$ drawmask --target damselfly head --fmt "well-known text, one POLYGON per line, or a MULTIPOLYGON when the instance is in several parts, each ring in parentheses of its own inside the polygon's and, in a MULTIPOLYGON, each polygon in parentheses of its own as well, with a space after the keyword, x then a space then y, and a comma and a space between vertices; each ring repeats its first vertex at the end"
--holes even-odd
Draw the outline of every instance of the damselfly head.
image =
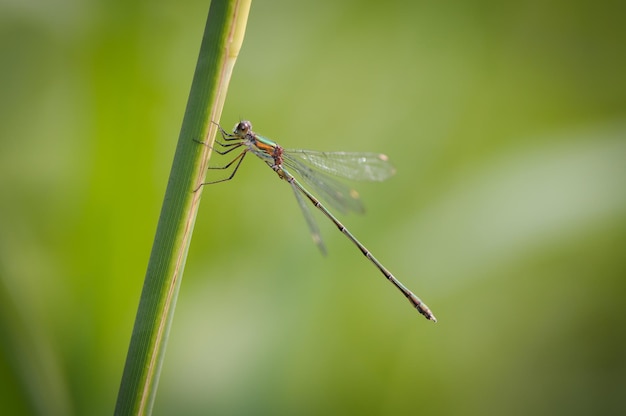
POLYGON ((251 129, 251 123, 248 121, 240 121, 235 127, 233 133, 236 135, 246 135, 251 129))

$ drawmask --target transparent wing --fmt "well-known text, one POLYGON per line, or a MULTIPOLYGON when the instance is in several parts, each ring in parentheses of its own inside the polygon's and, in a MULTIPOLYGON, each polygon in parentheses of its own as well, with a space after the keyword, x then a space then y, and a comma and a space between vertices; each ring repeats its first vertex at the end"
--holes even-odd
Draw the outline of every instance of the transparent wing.
POLYGON ((301 209, 311 233, 312 238, 314 242, 321 251, 323 255, 327 254, 325 246, 321 237, 320 231, 314 218, 310 210, 299 189, 292 183, 291 186, 295 194, 296 199, 301 209))
POLYGON ((395 169, 388 160, 387 156, 383 154, 358 152, 323 152, 307 150, 297 150, 285 150, 285 157, 303 162, 305 164, 317 170, 333 175, 353 180, 362 181, 383 181, 395 174, 395 169))
POLYGON ((307 185, 320 197, 336 210, 345 213, 351 211, 359 213, 364 213, 364 208, 357 191, 340 182, 328 175, 318 170, 315 170, 302 162, 298 159, 283 155, 283 162, 289 169, 298 174, 307 185))

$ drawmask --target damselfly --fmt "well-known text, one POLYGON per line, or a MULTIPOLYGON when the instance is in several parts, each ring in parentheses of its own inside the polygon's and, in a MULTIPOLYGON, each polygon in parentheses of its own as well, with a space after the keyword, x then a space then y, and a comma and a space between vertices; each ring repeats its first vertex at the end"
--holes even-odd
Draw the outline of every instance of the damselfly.
POLYGON ((304 199, 303 195, 331 221, 380 271, 395 287, 399 289, 415 308, 428 319, 436 322, 436 318, 425 304, 390 273, 371 253, 362 243, 358 241, 336 217, 290 173, 295 173, 335 209, 342 212, 352 211, 363 212, 363 206, 356 191, 333 179, 329 174, 355 180, 383 181, 395 173, 393 166, 389 163, 386 155, 373 153, 341 152, 322 152, 306 150, 292 150, 284 149, 276 143, 253 132, 250 121, 242 121, 235 125, 233 133, 228 133, 218 124, 224 143, 215 141, 223 150, 212 149, 222 156, 241 148, 244 148, 236 157, 224 166, 209 169, 227 169, 234 165, 232 172, 227 178, 200 184, 196 190, 205 185, 227 181, 233 178, 246 155, 250 152, 260 158, 291 186, 309 227, 315 243, 325 255, 326 250, 316 223, 304 199))

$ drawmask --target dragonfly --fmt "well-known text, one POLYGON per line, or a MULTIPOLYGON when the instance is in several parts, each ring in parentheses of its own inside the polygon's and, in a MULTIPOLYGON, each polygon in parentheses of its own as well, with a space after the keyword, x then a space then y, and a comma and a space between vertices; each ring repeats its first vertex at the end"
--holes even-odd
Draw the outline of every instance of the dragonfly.
POLYGON ((279 177, 290 185, 306 220, 314 242, 323 254, 326 254, 326 249, 316 222, 306 202, 307 198, 313 206, 321 211, 376 267, 409 301, 414 308, 427 319, 436 322, 436 318, 427 305, 417 296, 401 283, 331 212, 328 208, 295 177, 292 172, 298 175, 302 180, 319 194, 324 201, 341 213, 353 212, 364 213, 364 208, 359 193, 331 176, 341 177, 352 180, 373 181, 384 181, 395 173, 395 169, 384 154, 361 152, 326 152, 306 150, 285 149, 273 141, 254 132, 250 121, 241 121, 235 125, 232 133, 228 133, 216 122, 224 142, 216 140, 221 149, 211 148, 222 156, 238 150, 238 155, 224 166, 208 168, 226 170, 234 166, 229 176, 225 178, 200 184, 194 191, 199 190, 202 186, 228 181, 233 178, 247 154, 252 153, 266 163, 279 177))

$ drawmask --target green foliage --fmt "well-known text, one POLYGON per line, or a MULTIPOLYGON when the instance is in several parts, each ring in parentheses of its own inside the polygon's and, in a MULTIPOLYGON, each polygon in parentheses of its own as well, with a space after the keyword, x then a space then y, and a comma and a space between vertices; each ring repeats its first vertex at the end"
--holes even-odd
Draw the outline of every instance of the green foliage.
MULTIPOLYGON (((626 232, 626 98, 623 8, 620 2, 332 2, 263 1, 254 3, 221 122, 228 129, 241 118, 252 120, 256 131, 291 148, 385 152, 398 173, 384 184, 355 184, 366 205, 367 215, 339 218, 389 269, 432 308, 440 322, 429 326, 330 224, 317 217, 330 255, 323 259, 316 250, 290 190, 259 160, 247 159, 233 181, 204 189, 154 406, 158 414, 624 414, 626 319, 623 308, 626 232)), ((111 414, 117 396, 137 308, 200 46, 207 12, 207 2, 52 2, 18 8, 16 1, 0 5, 0 45, 2 49, 0 114, 0 324, 0 399, 5 414, 111 414)), ((231 158, 212 156, 212 165, 222 165, 231 158)), ((187 168, 203 174, 192 160, 187 168)), ((192 143, 190 154, 204 149, 192 143)))

